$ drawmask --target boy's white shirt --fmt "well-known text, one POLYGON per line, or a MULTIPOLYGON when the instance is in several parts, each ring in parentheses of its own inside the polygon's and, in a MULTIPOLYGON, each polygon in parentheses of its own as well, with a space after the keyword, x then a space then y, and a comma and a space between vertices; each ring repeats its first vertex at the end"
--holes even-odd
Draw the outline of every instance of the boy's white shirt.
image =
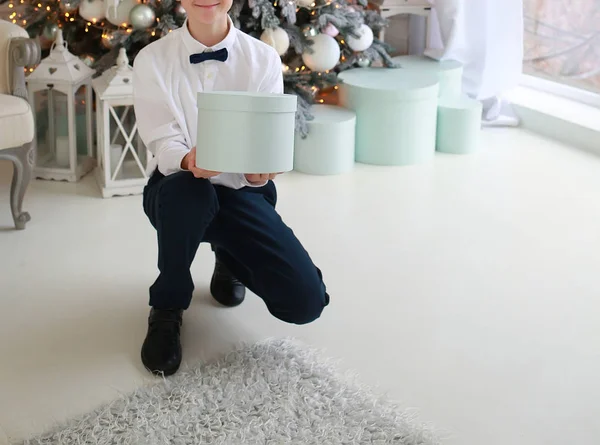
MULTIPOLYGON (((229 31, 224 40, 209 49, 191 36, 186 24, 142 49, 136 57, 134 64, 134 108, 140 136, 154 157, 147 168, 150 175, 157 167, 163 175, 169 175, 182 170, 181 161, 191 148, 202 143, 197 139, 197 93, 203 91, 242 91, 276 93, 283 93, 283 80, 280 57, 274 49, 261 41, 238 30, 229 18, 229 31), (190 64, 189 55, 207 50, 218 50, 227 47, 228 57, 225 62, 211 60, 196 64, 190 64)), ((212 183, 236 189, 251 185, 243 174, 223 173, 210 179, 212 183)))

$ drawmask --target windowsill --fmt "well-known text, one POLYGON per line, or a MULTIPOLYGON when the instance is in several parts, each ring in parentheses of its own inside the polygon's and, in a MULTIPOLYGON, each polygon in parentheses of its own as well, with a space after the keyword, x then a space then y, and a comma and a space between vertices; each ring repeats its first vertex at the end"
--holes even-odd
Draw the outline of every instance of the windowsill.
POLYGON ((600 132, 600 108, 593 107, 576 101, 538 90, 529 87, 521 86, 512 92, 509 98, 513 104, 529 108, 569 122, 583 126, 596 131, 600 132))
POLYGON ((529 78, 524 84, 514 90, 508 97, 521 121, 521 126, 535 132, 571 145, 600 155, 600 107, 594 105, 599 96, 584 92, 578 92, 574 97, 565 97, 561 91, 548 91, 544 82, 540 82, 542 88, 538 89, 529 78), (585 100, 581 100, 583 95, 585 100))

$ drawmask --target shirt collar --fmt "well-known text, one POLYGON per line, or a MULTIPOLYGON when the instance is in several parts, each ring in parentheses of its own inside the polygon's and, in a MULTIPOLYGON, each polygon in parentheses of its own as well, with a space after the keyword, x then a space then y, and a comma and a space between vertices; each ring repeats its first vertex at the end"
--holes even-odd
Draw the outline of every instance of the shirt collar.
POLYGON ((207 49, 215 51, 224 48, 230 49, 233 45, 236 39, 237 30, 229 16, 228 16, 229 29, 228 33, 222 41, 211 47, 206 46, 194 38, 189 31, 187 18, 181 28, 182 30, 181 36, 185 46, 190 54, 205 52, 207 49))

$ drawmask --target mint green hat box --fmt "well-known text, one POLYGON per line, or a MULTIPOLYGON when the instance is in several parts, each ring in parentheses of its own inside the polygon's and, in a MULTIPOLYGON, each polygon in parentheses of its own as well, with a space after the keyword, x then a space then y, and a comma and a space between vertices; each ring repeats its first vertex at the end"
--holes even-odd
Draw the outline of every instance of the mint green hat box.
POLYGON ((353 111, 340 107, 328 105, 315 105, 310 109, 314 119, 307 122, 309 133, 305 139, 300 134, 296 135, 294 154, 294 170, 301 172, 316 175, 332 175, 346 173, 352 171, 355 161, 355 132, 356 116, 353 111))
POLYGON ((462 91, 462 86, 463 66, 459 61, 450 60, 438 61, 427 57, 419 56, 410 55, 406 56, 399 56, 391 59, 400 67, 396 69, 402 69, 437 75, 439 82, 439 97, 457 97, 461 95, 462 91))
POLYGON ((287 172, 293 169, 295 125, 295 115, 297 107, 297 99, 296 95, 241 92, 200 92, 197 96, 198 119, 197 132, 197 154, 196 161, 197 167, 220 172, 237 173, 268 173, 287 172))
POLYGON ((356 162, 380 165, 407 165, 425 162, 431 159, 435 154, 437 107, 439 84, 436 74, 420 73, 409 70, 381 68, 358 68, 341 72, 338 77, 342 82, 339 91, 340 105, 355 111, 357 116, 356 131, 356 162))
POLYGON ((480 101, 475 100, 464 95, 459 97, 450 97, 440 98, 438 108, 437 137, 437 151, 456 154, 466 154, 476 151, 479 145, 479 140, 481 128, 482 105, 480 101))

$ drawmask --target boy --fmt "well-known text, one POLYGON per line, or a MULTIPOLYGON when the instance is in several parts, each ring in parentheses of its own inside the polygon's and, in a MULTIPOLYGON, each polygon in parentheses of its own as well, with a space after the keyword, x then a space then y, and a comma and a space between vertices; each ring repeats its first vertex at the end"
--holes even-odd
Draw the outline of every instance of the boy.
POLYGON ((226 174, 196 168, 196 139, 197 119, 196 96, 198 91, 230 90, 283 93, 283 83, 280 58, 273 48, 235 28, 228 15, 233 0, 181 0, 188 16, 185 25, 141 50, 134 62, 134 106, 141 138, 155 156, 150 169, 152 173, 143 195, 144 211, 157 231, 159 276, 150 289, 150 306, 149 325, 141 354, 142 362, 149 371, 170 376, 178 370, 182 359, 180 332, 183 311, 189 307, 194 287, 189 269, 201 241, 210 243, 215 253, 216 263, 210 286, 213 297, 223 305, 231 307, 242 303, 246 286, 263 299, 268 309, 276 317, 288 323, 305 324, 317 319, 329 300, 320 272, 300 243, 275 210, 276 190, 272 181, 277 174, 226 174))

